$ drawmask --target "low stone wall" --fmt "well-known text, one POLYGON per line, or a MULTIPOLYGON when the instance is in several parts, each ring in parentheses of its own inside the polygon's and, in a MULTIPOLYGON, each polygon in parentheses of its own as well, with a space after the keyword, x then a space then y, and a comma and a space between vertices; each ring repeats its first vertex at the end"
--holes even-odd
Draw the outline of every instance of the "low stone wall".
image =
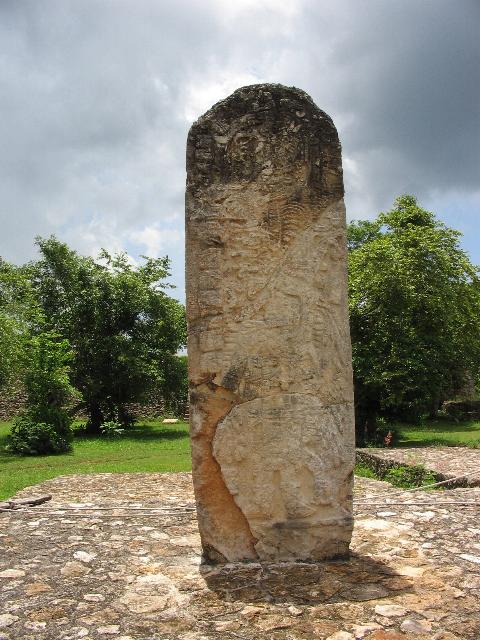
POLYGON ((452 481, 446 484, 445 488, 480 486, 480 474, 476 477, 454 479, 463 474, 480 472, 480 450, 461 447, 421 447, 415 448, 356 449, 356 462, 365 465, 370 469, 380 478, 384 478, 390 469, 401 466, 412 467, 423 467, 434 474, 437 482, 441 482, 452 479, 452 481))
POLYGON ((469 420, 480 420, 480 400, 465 400, 461 401, 451 401, 445 402, 442 406, 442 410, 453 419, 458 421, 469 420))
MULTIPOLYGON (((26 401, 26 396, 24 391, 19 389, 15 389, 0 396, 0 421, 11 421, 24 409, 26 401)), ((156 401, 143 404, 139 403, 132 403, 127 406, 128 411, 137 419, 142 418, 156 418, 164 415, 165 411, 165 405, 163 401, 158 400, 156 401)), ((74 414, 77 420, 87 419, 87 415, 81 409, 74 414)))
POLYGON ((0 396, 0 421, 9 421, 19 414, 24 407, 26 399, 25 392, 20 389, 13 389, 8 392, 4 392, 4 394, 0 396))

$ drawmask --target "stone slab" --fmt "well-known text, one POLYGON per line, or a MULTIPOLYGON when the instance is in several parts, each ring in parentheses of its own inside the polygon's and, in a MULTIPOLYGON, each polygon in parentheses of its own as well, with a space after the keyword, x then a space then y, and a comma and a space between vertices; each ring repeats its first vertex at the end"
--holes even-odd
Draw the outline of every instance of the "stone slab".
POLYGON ((187 312, 189 331, 190 420, 194 482, 204 557, 209 562, 269 560, 317 560, 347 553, 352 527, 351 497, 354 459, 353 397, 350 341, 347 312, 345 218, 340 144, 332 120, 302 91, 277 85, 256 85, 240 89, 206 113, 191 127, 187 148, 186 235, 187 312))

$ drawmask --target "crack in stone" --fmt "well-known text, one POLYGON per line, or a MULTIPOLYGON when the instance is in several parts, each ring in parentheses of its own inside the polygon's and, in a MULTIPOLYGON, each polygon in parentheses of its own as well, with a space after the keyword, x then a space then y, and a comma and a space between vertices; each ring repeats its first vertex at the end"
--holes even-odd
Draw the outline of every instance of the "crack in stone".
POLYGON ((231 391, 213 382, 214 374, 209 373, 205 375, 202 381, 191 386, 194 390, 191 394, 192 408, 202 414, 202 431, 198 433, 191 433, 192 448, 199 445, 202 449, 199 463, 202 467, 203 485, 194 487, 197 497, 197 505, 201 503, 200 510, 205 510, 208 532, 201 532, 204 551, 204 561, 213 564, 225 562, 226 551, 215 541, 217 531, 219 542, 233 537, 232 548, 239 547, 242 551, 238 560, 250 561, 259 559, 254 547, 257 541, 253 535, 248 521, 226 485, 221 468, 213 453, 213 441, 218 425, 238 403, 238 397, 231 391), (243 545, 239 542, 243 537, 243 545), (210 504, 210 510, 205 506, 210 504))
MULTIPOLYGON (((251 529, 258 541, 255 547, 260 558, 264 558, 268 544, 268 555, 275 556, 272 552, 273 547, 277 548, 277 556, 283 551, 284 541, 277 540, 278 536, 282 537, 284 531, 287 536, 299 536, 302 531, 309 535, 311 531, 317 531, 319 527, 326 529, 351 529, 354 521, 348 511, 337 515, 326 513, 333 510, 346 511, 335 501, 330 505, 330 500, 322 506, 319 502, 317 506, 322 509, 322 516, 318 513, 296 517, 285 504, 283 494, 279 486, 278 501, 271 495, 273 487, 279 485, 280 477, 275 470, 269 481, 270 487, 268 503, 269 515, 263 524, 252 512, 248 516, 243 509, 247 506, 252 504, 252 486, 244 478, 249 476, 248 467, 242 469, 237 479, 228 466, 234 464, 231 459, 225 458, 226 444, 234 451, 239 444, 237 465, 242 465, 247 460, 244 453, 240 453, 243 449, 241 434, 246 425, 242 424, 240 416, 233 417, 233 423, 226 423, 228 417, 235 408, 243 408, 251 404, 261 405, 265 401, 279 398, 289 406, 295 405, 294 398, 303 398, 308 397, 316 400, 318 410, 326 410, 328 415, 330 408, 341 407, 347 409, 351 404, 347 402, 322 403, 315 394, 307 393, 288 393, 282 392, 263 396, 237 403, 218 421, 213 440, 213 455, 219 465, 225 483, 248 522, 251 529), (215 443, 219 427, 225 425, 227 432, 222 434, 219 443, 215 443), (282 511, 286 512, 282 515, 275 513, 274 506, 277 502, 282 511), (225 471, 222 466, 223 462, 227 464, 225 471), (239 491, 236 491, 237 483, 239 491)), ((345 557, 349 554, 344 548, 345 543, 339 552, 334 554, 335 557, 345 557)), ((255 423, 263 431, 262 421, 255 423)), ((260 444, 263 438, 257 433, 257 439, 260 444)), ((312 455, 316 456, 319 452, 311 451, 312 455)), ((330 536, 335 537, 335 532, 331 532, 330 536)), ((297 475, 298 481, 301 482, 300 475, 297 475)), ((307 463, 306 469, 311 471, 307 463)), ((308 491, 304 486, 303 492, 308 491)), ((247 416, 243 411, 243 417, 247 416)))
MULTIPOLYGON (((272 397, 287 397, 298 396, 302 397, 307 396, 315 398, 315 394, 309 393, 295 392, 291 393, 279 392, 251 399, 241 400, 233 391, 213 382, 217 373, 208 373, 200 383, 190 385, 194 390, 205 384, 210 391, 216 392, 221 391, 234 395, 236 400, 218 419, 215 425, 212 426, 212 433, 209 439, 209 452, 212 460, 216 465, 226 491, 230 496, 235 506, 241 514, 248 529, 254 550, 258 539, 253 535, 250 522, 228 487, 221 465, 214 453, 213 448, 213 443, 218 428, 236 407, 243 406, 272 397)), ((224 563, 226 560, 222 553, 212 544, 206 543, 204 546, 204 560, 210 564, 224 563)), ((321 520, 323 526, 353 525, 353 518, 350 516, 342 519, 336 518, 328 520, 321 520)), ((304 524, 300 527, 297 523, 277 523, 277 528, 289 528, 293 529, 304 528, 314 528, 318 526, 319 522, 304 524)), ((351 403, 345 402, 322 404, 322 407, 327 408, 338 406, 347 406, 351 403)), ((258 553, 255 551, 256 558, 250 559, 253 561, 258 558, 258 553)))

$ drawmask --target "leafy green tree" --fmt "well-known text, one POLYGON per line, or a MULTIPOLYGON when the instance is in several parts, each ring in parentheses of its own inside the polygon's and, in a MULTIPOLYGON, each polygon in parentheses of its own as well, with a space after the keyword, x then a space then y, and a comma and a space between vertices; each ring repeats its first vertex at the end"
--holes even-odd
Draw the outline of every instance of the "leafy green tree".
POLYGON ((73 437, 71 428, 72 418, 68 415, 67 407, 75 392, 69 381, 69 363, 72 357, 68 342, 53 332, 45 331, 31 337, 26 348, 25 355, 28 360, 25 378, 25 387, 27 394, 26 408, 20 417, 16 418, 12 427, 10 438, 10 450, 23 455, 33 455, 66 452, 70 450, 73 437))
POLYGON ((10 438, 10 448, 15 452, 26 455, 44 453, 56 453, 70 449, 72 436, 70 427, 71 421, 65 408, 74 394, 68 379, 68 362, 71 356, 68 343, 57 335, 45 330, 45 319, 38 301, 27 269, 10 264, 0 258, 0 387, 5 393, 22 389, 26 394, 26 406, 21 416, 14 421, 10 438))
POLYGON ((23 367, 25 363, 24 352, 33 328, 38 327, 41 320, 41 311, 37 303, 29 278, 22 267, 17 267, 0 258, 0 389, 5 390, 8 386, 17 384, 22 375, 23 367))
POLYGON ((188 401, 188 363, 187 356, 183 355, 178 356, 174 355, 165 360, 164 364, 167 373, 163 393, 166 408, 178 417, 185 415, 188 401))
POLYGON ((357 439, 360 443, 371 437, 377 414, 401 418, 416 419, 428 412, 435 412, 443 400, 453 394, 461 386, 467 372, 477 377, 480 369, 480 289, 478 271, 459 247, 460 233, 445 226, 431 213, 421 208, 413 196, 398 197, 391 211, 380 214, 375 222, 360 222, 349 225, 349 301, 357 414, 357 439))
POLYGON ((21 341, 17 325, 14 320, 2 309, 0 311, 0 389, 4 389, 15 377, 15 374, 19 360, 18 356, 21 349, 21 341))
POLYGON ((352 221, 347 228, 347 246, 349 251, 360 248, 363 244, 379 237, 381 226, 378 221, 361 220, 357 221, 352 221))
POLYGON ((169 361, 185 342, 186 326, 183 306, 165 293, 169 264, 167 258, 146 258, 140 267, 130 264, 125 254, 111 255, 104 251, 98 260, 78 255, 65 244, 53 237, 37 241, 41 254, 40 260, 30 265, 31 278, 46 319, 46 326, 68 340, 72 348, 71 381, 81 393, 89 416, 89 428, 97 432, 103 422, 112 421, 126 425, 129 421, 126 404, 141 400, 153 387, 168 388, 169 361))

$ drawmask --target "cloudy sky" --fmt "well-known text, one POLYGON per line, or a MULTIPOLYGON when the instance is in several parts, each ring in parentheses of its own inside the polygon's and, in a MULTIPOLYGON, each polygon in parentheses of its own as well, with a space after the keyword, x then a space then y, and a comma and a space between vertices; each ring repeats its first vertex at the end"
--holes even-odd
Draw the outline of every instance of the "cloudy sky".
POLYGON ((475 262, 480 263, 480 1, 473 0, 0 0, 0 256, 19 263, 35 256, 33 237, 53 233, 81 252, 96 255, 100 248, 127 251, 135 260, 141 254, 170 256, 177 297, 183 300, 183 215, 185 144, 188 128, 199 115, 239 86, 261 82, 277 82, 302 88, 335 120, 343 146, 348 219, 369 218, 389 208, 397 194, 412 193, 443 220, 464 233, 463 245, 475 262))

